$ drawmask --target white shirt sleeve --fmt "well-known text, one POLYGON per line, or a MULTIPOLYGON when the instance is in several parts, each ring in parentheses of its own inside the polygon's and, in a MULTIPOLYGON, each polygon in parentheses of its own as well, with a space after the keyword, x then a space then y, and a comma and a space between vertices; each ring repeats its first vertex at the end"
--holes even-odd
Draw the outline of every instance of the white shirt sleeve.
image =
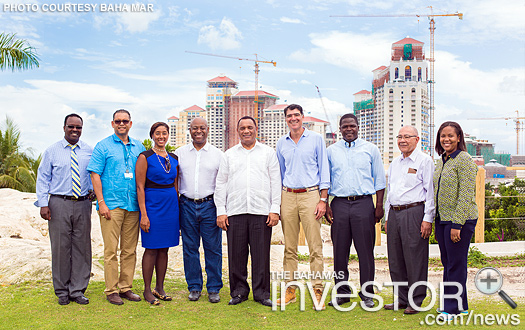
POLYGON ((227 155, 224 155, 221 160, 221 164, 220 164, 216 179, 216 184, 214 196, 214 201, 216 206, 217 212, 217 216, 226 215, 226 202, 227 186, 229 170, 228 158, 227 155))

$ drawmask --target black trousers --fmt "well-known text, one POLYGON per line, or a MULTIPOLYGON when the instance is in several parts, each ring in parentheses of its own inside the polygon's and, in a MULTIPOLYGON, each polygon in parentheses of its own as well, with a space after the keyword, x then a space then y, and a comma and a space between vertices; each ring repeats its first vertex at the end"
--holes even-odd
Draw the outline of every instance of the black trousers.
POLYGON ((268 217, 267 215, 263 215, 242 214, 228 217, 229 225, 227 232, 228 246, 228 254, 230 289, 230 293, 231 297, 239 296, 248 297, 250 290, 247 280, 247 270, 248 254, 251 254, 252 270, 252 284, 254 301, 258 301, 270 298, 270 248, 272 228, 267 226, 266 222, 268 217))
MULTIPOLYGON (((373 281, 375 273, 374 255, 375 233, 375 210, 372 197, 368 196, 354 201, 343 198, 333 198, 331 205, 334 219, 331 229, 331 236, 333 244, 334 266, 334 270, 337 274, 344 273, 343 278, 337 277, 335 280, 336 284, 342 281, 348 281, 349 274, 348 269, 348 264, 351 245, 353 241, 359 260, 360 283, 362 287, 366 282, 373 281)), ((349 285, 341 285, 337 291, 340 294, 347 294, 351 293, 349 285)), ((374 293, 373 285, 369 285, 365 291, 370 294, 374 293)))
MULTIPOLYGON (((387 242, 388 260, 391 278, 393 282, 408 282, 408 286, 403 286, 399 287, 399 303, 406 305, 409 303, 408 298, 408 293, 410 286, 419 281, 427 281, 428 275, 429 238, 425 239, 421 238, 421 225, 424 215, 424 205, 419 205, 408 209, 395 211, 392 207, 389 211, 387 227, 387 242)), ((420 307, 426 296, 427 287, 423 285, 414 288, 413 297, 415 305, 420 307)))

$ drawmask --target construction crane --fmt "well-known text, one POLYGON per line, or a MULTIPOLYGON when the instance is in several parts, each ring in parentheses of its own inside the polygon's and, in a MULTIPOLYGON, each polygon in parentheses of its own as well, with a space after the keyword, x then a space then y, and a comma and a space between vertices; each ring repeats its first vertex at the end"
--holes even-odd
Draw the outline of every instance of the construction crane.
POLYGON ((323 111, 324 109, 325 116, 327 120, 329 123, 329 127, 332 134, 332 138, 336 137, 335 136, 334 132, 331 125, 331 119, 328 115, 328 113, 324 104, 323 98, 319 88, 316 84, 315 86, 316 88, 322 105, 323 111))
POLYGON ((434 144, 434 85, 434 64, 435 60, 434 55, 434 45, 435 23, 434 17, 438 17, 457 16, 461 21, 463 18, 463 13, 458 12, 450 14, 434 14, 432 5, 426 8, 430 8, 430 14, 402 14, 368 15, 332 15, 329 17, 419 17, 426 17, 429 19, 430 27, 430 56, 429 60, 430 64, 430 78, 429 83, 430 89, 429 93, 430 105, 430 148, 431 156, 434 157, 434 148, 432 147, 434 144))
POLYGON ((275 68, 277 63, 275 61, 271 61, 259 60, 257 54, 255 54, 255 59, 244 58, 222 55, 207 53, 196 52, 190 51, 186 51, 186 53, 189 53, 202 55, 220 57, 255 62, 255 70, 254 68, 255 75, 254 104, 253 117, 259 122, 260 117, 259 114, 258 85, 258 78, 260 70, 259 69, 259 63, 271 63, 275 68))
POLYGON ((519 155, 520 149, 519 151, 520 137, 520 131, 524 131, 523 124, 523 120, 525 120, 525 117, 521 117, 519 116, 519 112, 520 111, 516 110, 516 116, 514 117, 505 117, 483 118, 468 118, 468 120, 512 120, 515 122, 516 126, 515 128, 516 132, 516 154, 519 155))

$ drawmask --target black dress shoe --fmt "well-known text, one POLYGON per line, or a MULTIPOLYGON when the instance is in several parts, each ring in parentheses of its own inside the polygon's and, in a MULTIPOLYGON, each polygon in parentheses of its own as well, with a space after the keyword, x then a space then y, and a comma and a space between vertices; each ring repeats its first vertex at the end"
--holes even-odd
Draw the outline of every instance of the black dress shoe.
MULTIPOLYGON (((350 298, 343 298, 337 297, 339 298, 336 298, 337 305, 339 305, 339 306, 344 304, 350 302, 350 298)), ((329 301, 328 304, 330 306, 334 306, 333 302, 331 301, 329 301)))
POLYGON ((59 297, 58 302, 61 305, 67 305, 71 302, 70 301, 69 297, 59 297))
POLYGON ((208 298, 209 302, 213 303, 217 303, 220 302, 220 297, 219 293, 211 292, 212 293, 208 293, 208 298))
POLYGON ((79 304, 84 305, 89 304, 89 299, 83 295, 73 298, 70 299, 73 301, 74 301, 79 304))
POLYGON ((264 299, 262 300, 258 300, 257 302, 265 306, 272 307, 272 301, 269 299, 264 299))
POLYGON ((192 301, 198 301, 201 295, 201 291, 191 291, 188 297, 189 300, 192 301))
POLYGON ((241 303, 247 300, 248 299, 247 297, 243 297, 239 295, 234 297, 229 301, 228 305, 236 305, 241 303))
POLYGON ((371 298, 364 298, 366 299, 362 299, 362 303, 368 308, 373 308, 375 304, 374 303, 373 299, 371 298))
MULTIPOLYGON (((395 303, 391 303, 393 304, 388 304, 384 306, 384 309, 389 310, 394 310, 395 303)), ((398 303, 398 309, 405 309, 409 306, 408 305, 400 303, 398 303)))

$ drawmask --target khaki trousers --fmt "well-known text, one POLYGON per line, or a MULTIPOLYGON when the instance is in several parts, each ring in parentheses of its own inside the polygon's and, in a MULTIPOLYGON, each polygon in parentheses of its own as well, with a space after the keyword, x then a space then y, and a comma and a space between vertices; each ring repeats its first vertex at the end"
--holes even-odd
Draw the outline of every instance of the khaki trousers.
POLYGON ((294 273, 298 268, 298 262, 297 249, 301 222, 305 233, 305 237, 309 248, 310 260, 310 271, 318 278, 310 280, 314 288, 322 288, 322 273, 324 268, 322 251, 321 226, 321 220, 316 220, 314 214, 316 207, 320 200, 319 190, 315 190, 303 193, 297 193, 282 191, 281 210, 281 219, 285 243, 283 265, 284 271, 291 275, 288 281, 296 280, 294 273))
POLYGON ((109 220, 99 214, 104 245, 104 275, 106 288, 104 292, 107 295, 120 292, 126 292, 131 290, 136 264, 136 249, 138 241, 139 231, 139 211, 129 211, 117 208, 110 211, 111 219, 109 220), (117 255, 120 240, 120 277, 118 272, 119 265, 117 255))

